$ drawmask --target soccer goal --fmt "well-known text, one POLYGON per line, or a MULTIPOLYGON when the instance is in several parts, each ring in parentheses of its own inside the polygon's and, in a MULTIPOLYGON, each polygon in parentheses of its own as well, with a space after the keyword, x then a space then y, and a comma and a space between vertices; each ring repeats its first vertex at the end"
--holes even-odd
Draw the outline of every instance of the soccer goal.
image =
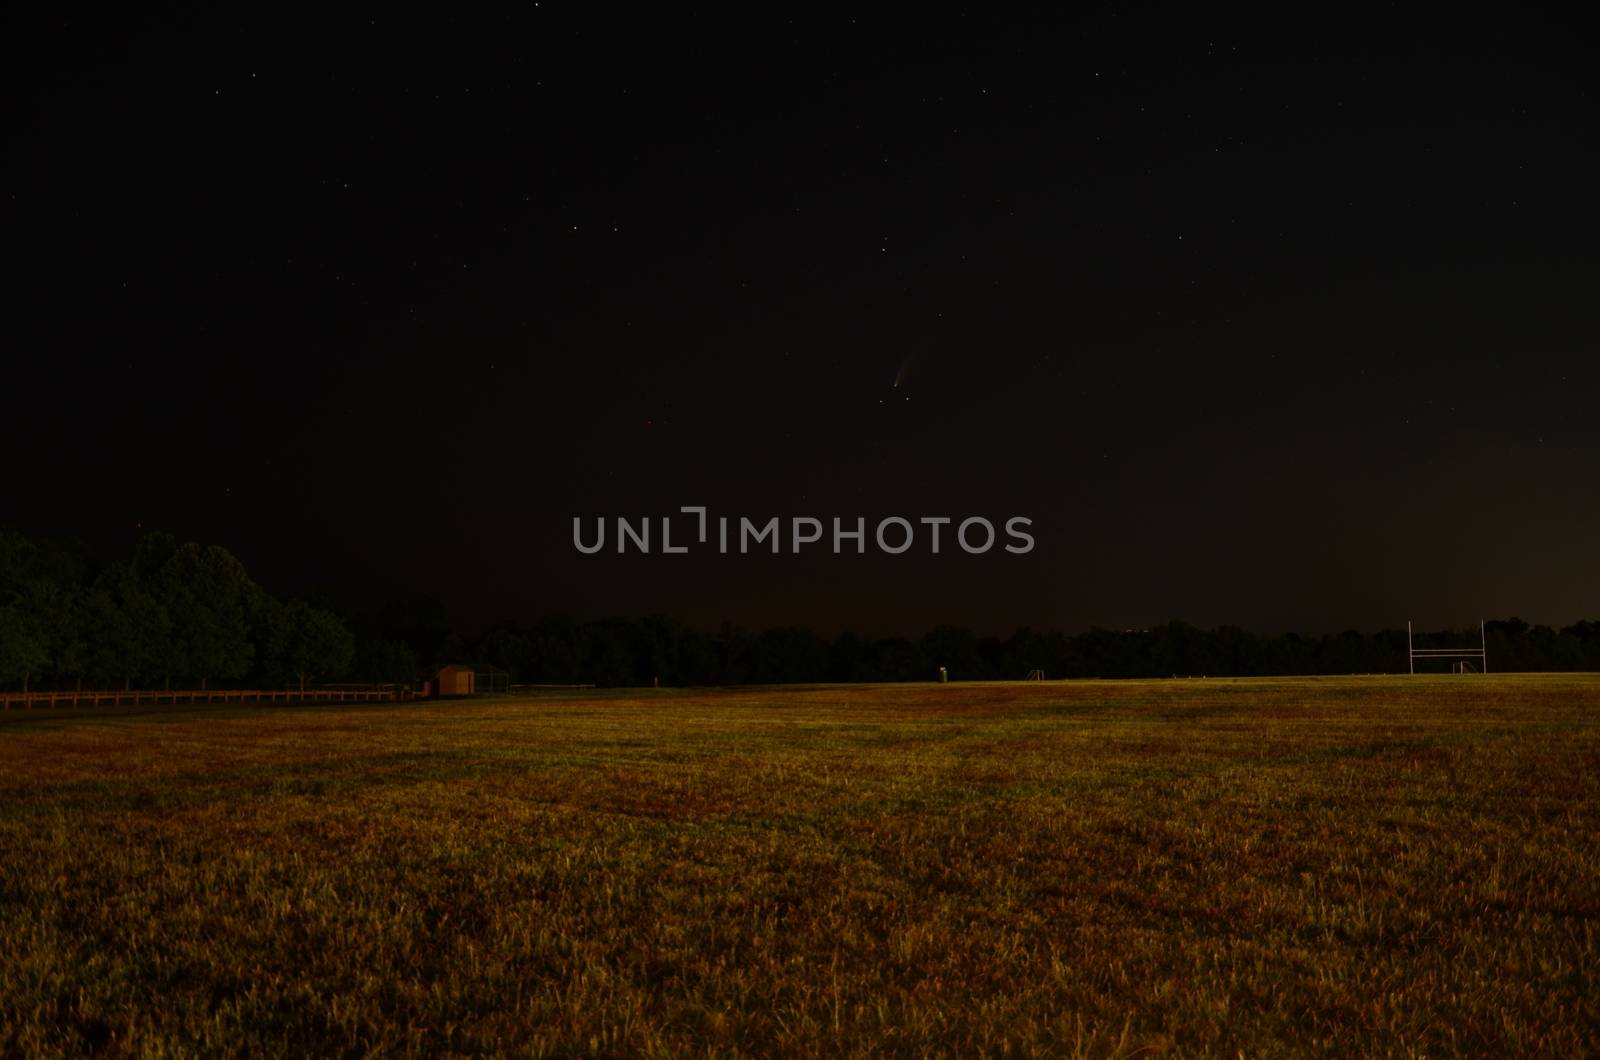
POLYGON ((1036 669, 1030 670, 1025 679, 1031 681, 1042 681, 1044 678, 1044 673, 1042 669, 1036 669))
POLYGON ((1484 623, 1480 620, 1480 644, 1476 647, 1464 646, 1439 648, 1435 647, 1417 648, 1415 644, 1412 623, 1407 621, 1409 672, 1415 675, 1418 661, 1430 662, 1436 660, 1449 662, 1451 673, 1488 673, 1484 623))

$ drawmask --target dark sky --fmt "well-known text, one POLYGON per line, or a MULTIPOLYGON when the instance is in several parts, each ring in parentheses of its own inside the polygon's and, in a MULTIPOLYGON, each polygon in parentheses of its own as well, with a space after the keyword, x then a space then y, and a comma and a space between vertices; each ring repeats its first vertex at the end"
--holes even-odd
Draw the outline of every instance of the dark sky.
POLYGON ((0 421, 0 521, 119 554, 143 526, 229 547, 275 592, 324 591, 350 607, 437 593, 463 628, 506 617, 667 613, 688 621, 914 633, 944 621, 989 631, 1186 621, 1314 631, 1512 615, 1559 624, 1600 613, 1600 268, 1592 63, 1576 27, 1515 14, 1483 26, 1324 14, 1271 24, 1109 13, 1053 22, 964 14, 840 13, 765 5, 620 15, 593 4, 542 3, 505 18, 275 17, 190 9, 112 21, 50 12, 6 30, 5 244, 12 278, 0 421), (1031 517, 1032 553, 832 555, 825 543, 795 556, 577 554, 571 520, 668 515, 688 503, 732 517, 1031 517))

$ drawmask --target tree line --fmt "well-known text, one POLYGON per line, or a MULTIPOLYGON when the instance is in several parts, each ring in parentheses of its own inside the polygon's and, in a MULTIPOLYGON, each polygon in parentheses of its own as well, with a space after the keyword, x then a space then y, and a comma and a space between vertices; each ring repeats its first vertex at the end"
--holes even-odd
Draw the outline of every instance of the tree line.
MULTIPOLYGON (((1006 637, 981 636, 962 628, 939 627, 918 638, 868 638, 847 632, 829 640, 800 627, 749 631, 727 624, 715 633, 701 632, 663 617, 581 624, 558 618, 531 625, 502 622, 462 646, 464 658, 509 672, 514 681, 591 681, 602 686, 707 685, 827 682, 928 681, 945 667, 951 680, 1018 680, 1039 669, 1049 678, 1132 678, 1407 672, 1407 637, 1405 629, 1366 634, 1355 631, 1316 636, 1253 633, 1229 625, 1207 631, 1179 621, 1140 630, 1093 629, 1073 635, 1023 628, 1006 637)), ((1491 669, 1507 671, 1600 670, 1600 621, 1581 622, 1559 631, 1513 618, 1486 623, 1487 650, 1491 669)), ((1419 636, 1417 646, 1478 646, 1477 626, 1419 636)))
POLYGON ((154 533, 140 538, 129 557, 102 567, 76 542, 30 539, 12 531, 0 530, 0 686, 125 688, 212 686, 216 684, 299 687, 346 672, 355 653, 352 634, 341 617, 301 600, 279 600, 255 585, 234 555, 220 547, 178 542, 171 535, 154 533))
MULTIPOLYGON (((1253 633, 1230 625, 1208 630, 1177 621, 1139 630, 1092 629, 1073 635, 1023 628, 1002 639, 946 625, 916 638, 870 638, 847 632, 832 638, 790 627, 753 631, 727 624, 710 633, 661 616, 585 622, 555 616, 536 623, 502 622, 469 637, 451 629, 443 602, 430 598, 395 600, 369 613, 349 613, 301 599, 278 599, 253 582, 240 562, 225 549, 148 533, 123 560, 99 565, 81 545, 0 530, 0 688, 283 687, 335 681, 410 683, 449 663, 501 670, 515 683, 670 686, 934 680, 942 666, 953 680, 1019 679, 1038 669, 1050 678, 1283 675, 1406 672, 1405 630, 1310 635, 1253 633)), ((1490 667, 1498 671, 1600 670, 1600 621, 1579 622, 1559 630, 1510 618, 1485 624, 1490 667)), ((1418 636, 1418 647, 1478 644, 1475 628, 1418 636)))

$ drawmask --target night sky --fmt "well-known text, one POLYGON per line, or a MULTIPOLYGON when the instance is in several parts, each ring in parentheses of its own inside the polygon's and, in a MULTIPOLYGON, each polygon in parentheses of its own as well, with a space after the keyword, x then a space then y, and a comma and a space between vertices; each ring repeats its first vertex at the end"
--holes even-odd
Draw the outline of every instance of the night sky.
POLYGON ((351 608, 436 593, 466 630, 503 618, 667 614, 688 622, 914 634, 944 622, 991 632, 1188 622, 1313 632, 1518 615, 1556 625, 1600 613, 1600 259, 1592 59, 1575 27, 1555 21, 1458 25, 1325 13, 1276 24, 1124 13, 1049 22, 914 9, 854 14, 764 5, 619 15, 596 4, 539 3, 506 18, 405 20, 385 9, 317 22, 186 9, 113 21, 46 12, 6 30, 5 234, 10 273, 0 425, 5 475, 0 521, 34 533, 74 535, 111 559, 146 528, 230 547, 271 591, 321 594, 351 608), (694 503, 731 518, 930 516, 1031 517, 1032 553, 788 554, 578 555, 572 518, 665 516, 694 503))

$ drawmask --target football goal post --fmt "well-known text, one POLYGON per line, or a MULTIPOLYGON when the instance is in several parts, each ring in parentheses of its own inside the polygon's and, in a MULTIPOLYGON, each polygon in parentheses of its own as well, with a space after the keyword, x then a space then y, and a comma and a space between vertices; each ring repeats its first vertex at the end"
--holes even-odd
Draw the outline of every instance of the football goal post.
POLYGON ((1486 637, 1484 623, 1480 620, 1480 644, 1476 647, 1465 646, 1440 648, 1433 647, 1417 648, 1415 644, 1412 622, 1407 623, 1409 673, 1415 674, 1418 661, 1440 660, 1450 662, 1451 673, 1487 673, 1486 637))

